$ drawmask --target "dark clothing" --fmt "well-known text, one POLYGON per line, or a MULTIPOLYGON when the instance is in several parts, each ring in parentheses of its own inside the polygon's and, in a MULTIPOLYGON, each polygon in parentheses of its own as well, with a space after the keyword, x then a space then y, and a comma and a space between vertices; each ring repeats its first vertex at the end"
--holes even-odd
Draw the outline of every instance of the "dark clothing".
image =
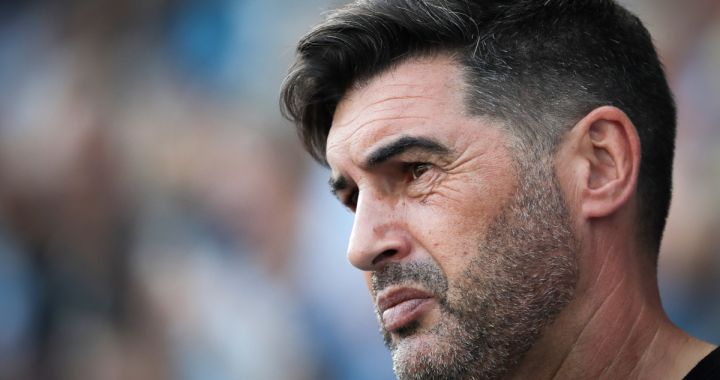
POLYGON ((720 379, 720 347, 718 347, 699 362, 683 380, 703 380, 720 379))

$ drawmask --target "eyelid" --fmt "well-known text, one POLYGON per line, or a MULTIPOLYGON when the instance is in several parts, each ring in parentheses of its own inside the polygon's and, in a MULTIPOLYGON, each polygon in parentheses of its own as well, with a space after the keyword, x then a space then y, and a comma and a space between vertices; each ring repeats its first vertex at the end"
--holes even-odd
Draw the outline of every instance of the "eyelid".
MULTIPOLYGON (((410 181, 415 181, 420 179, 436 165, 430 162, 424 161, 408 161, 399 163, 405 176, 410 175, 410 181), (421 173, 416 174, 415 170, 421 169, 421 173)), ((354 213, 356 209, 359 193, 359 188, 352 186, 342 190, 342 192, 338 192, 339 198, 342 204, 354 213)), ((391 164, 391 162, 387 162, 386 164, 391 164)))
POLYGON ((354 212, 356 208, 359 192, 358 188, 354 187, 355 188, 351 188, 347 191, 347 195, 342 199, 342 203, 348 208, 352 211, 354 212))

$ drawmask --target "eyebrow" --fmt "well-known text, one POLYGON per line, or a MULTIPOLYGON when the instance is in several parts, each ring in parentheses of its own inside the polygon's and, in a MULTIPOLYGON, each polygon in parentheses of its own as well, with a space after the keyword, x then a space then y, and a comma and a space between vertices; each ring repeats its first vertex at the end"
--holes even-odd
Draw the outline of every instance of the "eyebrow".
POLYGON ((395 140, 378 148, 368 155, 365 161, 365 167, 370 168, 375 167, 389 160, 394 157, 411 150, 418 150, 436 154, 446 154, 450 152, 449 148, 433 139, 425 137, 411 136, 403 136, 395 140))
MULTIPOLYGON (((402 136, 397 139, 386 144, 376 149, 368 155, 363 165, 367 168, 376 167, 389 160, 408 151, 415 150, 423 151, 436 154, 447 154, 451 151, 448 147, 433 139, 427 137, 411 136, 402 136)), ((336 197, 338 192, 349 188, 349 180, 341 175, 335 178, 330 178, 329 183, 331 191, 336 197)))

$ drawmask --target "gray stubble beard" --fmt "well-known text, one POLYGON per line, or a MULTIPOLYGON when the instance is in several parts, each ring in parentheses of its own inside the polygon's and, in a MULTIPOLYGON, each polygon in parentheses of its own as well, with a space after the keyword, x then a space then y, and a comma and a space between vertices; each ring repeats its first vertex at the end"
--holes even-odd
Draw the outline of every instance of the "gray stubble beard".
POLYGON ((550 324, 572 299, 578 275, 576 256, 580 249, 560 187, 551 165, 536 164, 522 170, 517 191, 490 225, 483 239, 479 243, 478 254, 468 265, 462 280, 450 287, 446 278, 436 263, 393 263, 372 276, 374 292, 380 290, 384 285, 414 281, 437 295, 442 317, 438 324, 425 331, 419 331, 417 325, 411 325, 399 333, 399 342, 393 342, 391 335, 381 327, 386 344, 392 353, 394 370, 399 380, 458 379, 497 379, 510 373, 541 335, 545 327, 550 324))

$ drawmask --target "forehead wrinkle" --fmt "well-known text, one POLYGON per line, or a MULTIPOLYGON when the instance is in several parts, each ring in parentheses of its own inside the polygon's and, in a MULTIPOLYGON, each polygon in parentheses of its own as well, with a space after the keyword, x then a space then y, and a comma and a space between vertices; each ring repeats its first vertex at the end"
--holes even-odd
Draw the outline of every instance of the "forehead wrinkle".
MULTIPOLYGON (((339 123, 334 120, 332 127, 343 127, 352 124, 359 118, 368 113, 383 112, 393 110, 400 108, 407 108, 407 104, 404 103, 389 107, 376 110, 369 110, 370 108, 390 102, 401 100, 424 99, 432 100, 432 97, 421 95, 407 95, 405 96, 400 96, 386 97, 380 100, 374 101, 368 104, 363 105, 363 106, 360 110, 350 112, 353 116, 350 120, 339 122, 339 123)), ((344 108, 341 103, 341 106, 337 109, 344 108)))
POLYGON ((329 149, 331 149, 343 143, 347 143, 349 141, 348 145, 353 146, 367 146, 362 150, 365 150, 375 143, 382 139, 378 136, 388 132, 388 129, 401 128, 398 125, 390 122, 404 120, 429 120, 430 118, 426 116, 389 116, 387 117, 383 117, 373 118, 358 125, 351 133, 346 136, 342 136, 339 140, 328 145, 329 149), (371 128, 369 127, 377 123, 383 123, 387 124, 379 128, 371 128), (357 136, 357 135, 362 132, 366 135, 357 136), (365 140, 369 140, 369 143, 365 144, 365 140))
MULTIPOLYGON (((327 153, 337 145, 346 143, 351 139, 356 140, 356 143, 362 140, 361 138, 355 139, 356 135, 366 129, 367 126, 377 122, 416 118, 425 120, 428 116, 416 116, 406 115, 405 110, 412 106, 412 100, 423 99, 433 100, 431 97, 424 95, 406 95, 387 97, 369 103, 363 104, 357 110, 353 109, 347 109, 347 104, 354 104, 362 99, 362 95, 350 95, 349 97, 341 101, 340 105, 336 111, 334 119, 329 132, 329 136, 334 134, 336 138, 339 130, 353 129, 348 135, 343 136, 341 131, 339 140, 328 143, 326 150, 327 153), (339 112, 346 116, 349 114, 351 118, 348 120, 338 120, 339 112), (381 108, 378 107, 387 103, 399 103, 381 108), (358 124, 358 119, 367 118, 358 124), (384 117, 382 116, 389 113, 393 114, 384 117)), ((350 142, 348 145, 357 145, 350 142)))
MULTIPOLYGON (((400 100, 401 101, 405 100, 420 99, 424 99, 433 100, 432 97, 423 95, 401 95, 397 96, 387 97, 380 100, 376 101, 369 104, 359 111, 357 112, 360 113, 365 112, 369 108, 389 102, 394 101, 400 100)), ((397 107, 391 107, 390 109, 394 109, 397 107)), ((382 109, 385 110, 387 109, 382 109)))
POLYGON ((335 128, 336 133, 334 135, 332 127, 329 134, 328 141, 326 147, 326 156, 328 163, 333 171, 334 173, 336 168, 333 168, 333 154, 337 149, 341 152, 346 152, 346 154, 340 155, 336 158, 348 157, 351 162, 355 163, 352 153, 352 145, 358 139, 354 139, 355 135, 361 132, 361 128, 357 128, 347 135, 343 136, 342 134, 339 138, 332 139, 335 141, 330 141, 330 136, 337 136, 337 129, 335 128), (349 147, 345 149, 341 149, 348 144, 349 147))
MULTIPOLYGON (((451 83, 457 83, 457 67, 453 64, 448 67, 450 72, 445 72, 441 78, 425 77, 434 72, 436 58, 428 62, 421 60, 412 60, 406 63, 412 66, 414 74, 398 73, 394 70, 376 77, 366 82, 355 84, 340 101, 334 115, 328 137, 333 136, 332 140, 327 139, 326 154, 329 165, 332 160, 332 152, 337 152, 335 163, 340 166, 345 161, 357 166, 361 165, 361 156, 352 154, 366 152, 370 145, 384 136, 383 134, 399 130, 391 122, 405 119, 428 120, 436 116, 426 113, 429 108, 440 108, 452 112, 447 108, 454 96, 446 91, 454 89, 451 83), (388 123, 388 127, 368 128, 373 123, 388 123), (425 99, 429 102, 423 107, 424 101, 419 105, 413 103, 420 99, 425 99), (430 81, 417 81, 418 75, 430 81), (363 117, 369 118, 357 123, 363 117), (387 103, 397 103, 383 107, 387 103), (337 116, 343 116, 342 120, 337 116)), ((408 125, 403 132, 411 129, 412 125, 408 125)), ((443 58, 440 62, 447 61, 443 58)))
POLYGON ((328 144, 326 150, 328 158, 332 156, 330 152, 336 149, 346 153, 342 155, 348 157, 354 165, 359 166, 363 164, 363 159, 372 148, 381 143, 383 139, 380 135, 388 132, 388 128, 400 127, 389 122, 403 120, 429 120, 429 117, 421 116, 391 116, 393 117, 375 118, 357 126, 350 134, 328 144), (384 128, 369 128, 368 126, 377 123, 387 123, 384 128), (361 132, 366 134, 358 136, 361 132))
MULTIPOLYGON (((341 138, 338 143, 345 142, 367 127, 376 123, 394 121, 408 119, 418 119, 425 120, 430 118, 428 116, 420 115, 409 115, 404 111, 409 108, 412 104, 404 103, 375 110, 369 110, 370 107, 381 105, 385 103, 399 100, 426 99, 432 99, 426 96, 399 96, 397 97, 387 98, 365 105, 359 110, 355 112, 351 120, 344 122, 333 124, 330 131, 331 134, 334 128, 337 133, 338 129, 354 128, 354 130, 347 136, 341 138), (366 117, 366 120, 362 120, 358 125, 357 121, 362 117, 366 117), (382 116, 390 112, 393 114, 386 116, 382 116)), ((371 137, 377 133, 381 133, 384 128, 380 128, 379 130, 371 134, 371 137)))

